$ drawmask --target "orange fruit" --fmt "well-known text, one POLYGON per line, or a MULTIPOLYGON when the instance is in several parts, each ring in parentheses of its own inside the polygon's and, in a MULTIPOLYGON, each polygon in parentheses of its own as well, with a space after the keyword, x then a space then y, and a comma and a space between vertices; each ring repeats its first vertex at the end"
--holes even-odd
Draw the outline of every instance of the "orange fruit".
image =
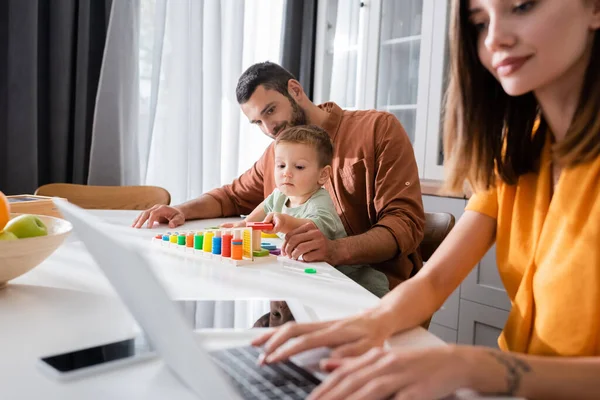
POLYGON ((10 218, 10 205, 5 195, 0 191, 0 231, 2 230, 7 223, 10 218))

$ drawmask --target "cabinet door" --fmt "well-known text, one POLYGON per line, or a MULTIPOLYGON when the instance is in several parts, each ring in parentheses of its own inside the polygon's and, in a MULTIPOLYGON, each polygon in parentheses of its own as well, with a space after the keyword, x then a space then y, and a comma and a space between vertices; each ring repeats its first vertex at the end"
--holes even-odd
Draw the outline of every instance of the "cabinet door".
POLYGON ((423 5, 423 0, 382 0, 382 8, 380 38, 379 63, 376 104, 377 108, 389 110, 399 116, 408 117, 398 119, 405 119, 407 130, 414 142, 414 123, 417 105, 421 48, 421 33, 423 5))
POLYGON ((433 19, 432 46, 431 59, 431 68, 429 82, 429 92, 427 110, 428 111, 424 169, 423 175, 425 179, 444 180, 443 164, 444 160, 443 149, 443 122, 442 118, 443 110, 443 99, 449 80, 449 48, 448 44, 449 8, 448 2, 440 1, 435 4, 433 19))
POLYGON ((441 153, 440 118, 446 60, 445 46, 447 34, 447 2, 435 0, 324 0, 318 2, 315 56, 315 102, 335 101, 344 109, 368 109, 375 108, 393 113, 403 125, 413 145, 416 160, 422 178, 441 178, 443 157, 441 153))
POLYGON ((413 145, 420 172, 424 169, 429 81, 433 8, 433 0, 382 0, 379 39, 377 44, 368 44, 372 46, 378 46, 378 59, 375 104, 376 109, 388 111, 396 116, 404 127, 413 145))
POLYGON ((486 254, 475 269, 474 268, 461 285, 461 298, 502 309, 508 311, 511 309, 511 304, 503 285, 497 269, 495 245, 486 254))
POLYGON ((428 331, 444 341, 445 342, 451 344, 457 344, 457 330, 451 329, 445 326, 444 326, 431 322, 428 331))
MULTIPOLYGON (((438 311, 433 316, 431 322, 455 330, 458 328, 460 285, 449 297, 438 311)), ((448 212, 455 216, 456 222, 463 215, 465 204, 465 200, 461 199, 432 196, 423 196, 424 208, 425 212, 448 212)))
POLYGON ((490 347, 498 348, 497 340, 505 324, 508 317, 508 311, 503 310, 496 308, 461 299, 460 302, 460 312, 458 332, 458 344, 479 345, 490 347))

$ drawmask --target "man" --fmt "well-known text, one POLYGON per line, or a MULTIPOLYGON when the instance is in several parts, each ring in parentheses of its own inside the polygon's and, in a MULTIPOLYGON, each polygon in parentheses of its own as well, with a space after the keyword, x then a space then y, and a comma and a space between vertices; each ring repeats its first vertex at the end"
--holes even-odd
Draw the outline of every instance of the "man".
MULTIPOLYGON (((236 90, 237 100, 249 121, 259 126, 263 133, 274 139, 287 126, 310 124, 323 128, 330 136, 334 146, 333 174, 325 186, 334 202, 349 237, 330 241, 312 224, 307 224, 288 233, 282 249, 294 258, 301 256, 307 262, 324 261, 332 265, 369 264, 385 273, 392 287, 416 273, 423 264, 417 250, 422 239, 425 222, 417 167, 411 143, 399 121, 391 114, 374 110, 364 111, 344 111, 334 103, 327 103, 317 106, 309 100, 299 82, 286 70, 277 64, 267 62, 256 64, 247 69, 240 78, 236 90)), ((157 205, 141 213, 132 225, 141 228, 145 222, 150 228, 156 222, 168 223, 171 228, 181 225, 185 220, 237 216, 249 213, 275 189, 273 143, 257 162, 231 184, 211 191, 198 198, 174 207, 157 205)))

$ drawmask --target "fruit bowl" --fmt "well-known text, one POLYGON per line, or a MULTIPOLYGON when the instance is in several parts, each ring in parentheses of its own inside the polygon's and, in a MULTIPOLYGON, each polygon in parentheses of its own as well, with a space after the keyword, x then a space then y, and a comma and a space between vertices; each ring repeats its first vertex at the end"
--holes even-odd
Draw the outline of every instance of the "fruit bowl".
MULTIPOLYGON (((63 219, 42 215, 36 215, 47 227, 48 235, 21 239, 0 241, 0 288, 4 287, 8 281, 26 273, 38 265, 53 253, 63 242, 72 230, 71 223, 63 219)), ((11 219, 21 214, 12 213, 11 219)))

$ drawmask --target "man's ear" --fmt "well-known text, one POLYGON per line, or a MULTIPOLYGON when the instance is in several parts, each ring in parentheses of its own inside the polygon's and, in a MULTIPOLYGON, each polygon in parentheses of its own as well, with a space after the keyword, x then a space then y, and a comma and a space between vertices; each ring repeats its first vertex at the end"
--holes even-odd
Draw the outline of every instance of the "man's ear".
POLYGON ((304 94, 304 91, 302 85, 298 81, 294 79, 290 79, 289 81, 288 79, 288 92, 293 99, 297 101, 297 102, 301 100, 304 94))
POLYGON ((325 184, 329 179, 332 173, 332 166, 328 165, 323 168, 322 168, 320 173, 318 182, 321 186, 325 184))

